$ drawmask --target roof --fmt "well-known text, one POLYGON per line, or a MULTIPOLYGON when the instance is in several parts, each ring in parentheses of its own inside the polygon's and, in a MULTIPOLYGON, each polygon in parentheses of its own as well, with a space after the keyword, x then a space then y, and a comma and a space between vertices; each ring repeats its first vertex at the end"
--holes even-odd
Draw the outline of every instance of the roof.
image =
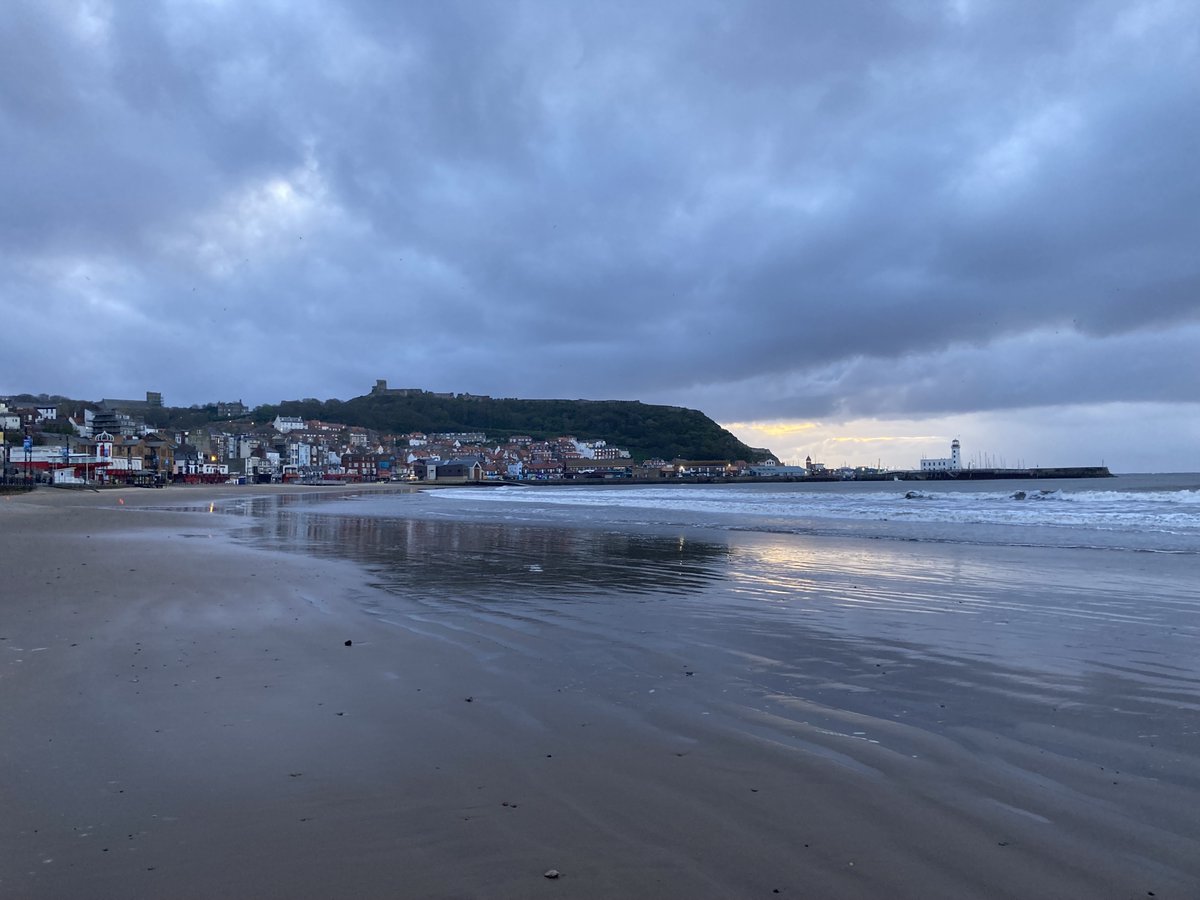
POLYGON ((447 467, 457 465, 467 466, 482 465, 484 461, 478 457, 472 456, 468 457, 457 458, 439 463, 439 467, 447 467))

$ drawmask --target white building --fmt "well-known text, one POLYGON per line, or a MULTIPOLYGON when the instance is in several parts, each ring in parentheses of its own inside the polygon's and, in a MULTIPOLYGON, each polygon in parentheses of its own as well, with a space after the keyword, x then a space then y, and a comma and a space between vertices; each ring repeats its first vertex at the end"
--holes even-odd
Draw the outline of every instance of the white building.
POLYGON ((756 477, 806 477, 809 473, 809 469, 804 466, 781 465, 771 462, 766 462, 749 466, 746 471, 748 475, 756 477))
POLYGON ((276 418, 272 423, 275 430, 281 433, 286 433, 298 430, 304 430, 306 426, 304 421, 297 417, 286 417, 278 414, 276 418))
POLYGON ((920 462, 920 470, 924 472, 947 471, 958 471, 962 470, 959 439, 955 438, 951 444, 951 456, 947 458, 922 458, 920 462))

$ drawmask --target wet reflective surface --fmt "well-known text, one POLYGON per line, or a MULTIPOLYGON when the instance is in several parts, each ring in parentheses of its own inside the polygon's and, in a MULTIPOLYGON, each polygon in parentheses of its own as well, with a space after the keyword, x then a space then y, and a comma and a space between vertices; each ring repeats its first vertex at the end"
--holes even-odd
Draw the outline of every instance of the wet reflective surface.
POLYGON ((433 594, 441 599, 523 603, 535 596, 567 599, 580 596, 662 593, 696 593, 727 574, 730 551, 724 543, 657 535, 438 518, 388 518, 372 516, 312 514, 274 515, 261 506, 251 513, 262 521, 254 529, 255 539, 271 548, 352 558, 369 566, 380 584, 399 594, 433 594))
POLYGON ((189 513, 116 505, 111 495, 23 519, 41 528, 9 534, 23 561, 58 540, 79 570, 17 565, 0 650, 6 656, 4 755, 16 776, 6 791, 0 879, 22 896, 219 895, 233 881, 285 896, 531 896, 549 865, 561 866, 572 895, 725 897, 770 895, 836 897, 1190 897, 1200 880, 1200 676, 1196 555, 974 542, 775 532, 734 511, 638 509, 623 504, 469 501, 403 492, 357 497, 283 491, 268 495, 179 491, 189 513))
MULTIPOLYGON (((530 813, 562 806, 563 819, 546 821, 546 843, 583 821, 585 858, 604 834, 635 835, 611 860, 642 856, 650 873, 660 871, 666 850, 685 854, 673 879, 707 868, 707 877, 721 878, 770 844, 772 864, 795 868, 794 890, 827 896, 1193 897, 1200 877, 1200 555, 1146 546, 1127 528, 1110 549, 1079 548, 1077 536, 1038 543, 1049 527, 941 522, 937 530, 860 528, 853 519, 838 533, 806 533, 769 506, 764 514, 705 506, 703 493, 684 490, 667 507, 639 492, 532 493, 517 502, 467 493, 242 497, 197 506, 186 532, 198 533, 204 521, 257 567, 257 584, 220 602, 255 609, 272 572, 299 605, 279 629, 307 621, 303 634, 347 652, 323 669, 302 658, 296 670, 320 684, 354 660, 368 666, 347 684, 347 697, 377 700, 351 747, 404 794, 438 783, 446 757, 466 748, 476 756, 455 770, 455 816, 423 820, 415 834, 439 833, 458 852, 476 794, 499 765, 532 780, 530 813), (880 881, 811 891, 813 872, 845 873, 866 855, 877 862, 880 881), (832 839, 846 850, 819 865, 796 851, 832 839), (395 763, 433 739, 425 772, 395 763), (569 754, 577 762, 557 783, 545 779, 569 754), (289 562, 313 574, 301 587, 288 575, 289 562), (729 850, 729 833, 747 835, 746 850, 729 850), (314 567, 300 556, 336 561, 314 567)), ((751 896, 724 883, 707 896, 751 896)), ((345 767, 351 781, 365 764, 360 755, 345 767)), ((394 857, 390 843, 375 865, 394 857)))
MULTIPOLYGON (((800 701, 811 716, 850 712, 880 721, 900 719, 926 732, 978 726, 1011 733, 1033 724, 1075 736, 1072 752, 1084 753, 1087 736, 1188 753, 1194 759, 1200 734, 1200 665, 1195 649, 1200 639, 1200 580, 1195 557, 1012 546, 993 548, 904 541, 856 541, 722 529, 619 526, 594 510, 577 511, 574 527, 553 516, 538 525, 536 508, 515 519, 414 494, 355 502, 273 498, 240 504, 233 511, 250 519, 249 540, 272 549, 352 559, 364 565, 389 599, 367 601, 371 614, 400 621, 442 622, 470 630, 472 620, 553 639, 535 653, 567 656, 615 692, 635 689, 624 655, 667 652, 717 669, 739 690, 738 705, 800 701)), ((1192 780, 1193 767, 1179 767, 1178 778, 1192 780)))

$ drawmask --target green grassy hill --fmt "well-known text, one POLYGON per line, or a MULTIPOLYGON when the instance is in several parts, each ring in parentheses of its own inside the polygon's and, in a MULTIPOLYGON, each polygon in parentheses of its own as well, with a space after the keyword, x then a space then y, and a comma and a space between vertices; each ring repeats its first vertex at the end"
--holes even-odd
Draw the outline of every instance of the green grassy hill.
POLYGON ((448 398, 426 393, 411 397, 371 394, 344 401, 284 401, 277 405, 257 407, 253 416, 259 422, 279 414, 331 421, 399 434, 411 432, 486 432, 490 441, 503 442, 511 435, 526 434, 541 440, 570 434, 580 440, 605 439, 609 444, 628 449, 637 460, 653 457, 758 461, 770 455, 769 451, 751 448, 699 411, 671 406, 650 405, 635 401, 543 400, 448 398))

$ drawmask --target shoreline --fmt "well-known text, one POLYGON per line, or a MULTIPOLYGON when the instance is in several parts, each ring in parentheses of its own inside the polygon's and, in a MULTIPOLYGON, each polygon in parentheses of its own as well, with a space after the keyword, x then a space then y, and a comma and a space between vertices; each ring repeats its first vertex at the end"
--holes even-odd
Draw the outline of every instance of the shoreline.
MULTIPOLYGON (((1114 734, 1097 744, 1090 720, 1021 708, 1022 726, 988 726, 989 695, 935 695, 904 672, 913 666, 898 649, 874 651, 902 681, 889 687, 844 636, 808 629, 803 693, 776 664, 747 665, 746 651, 771 659, 783 631, 739 650, 728 627, 742 621, 736 605, 705 611, 704 594, 561 607, 547 600, 515 609, 442 604, 413 591, 381 591, 379 574, 351 560, 271 551, 235 537, 245 519, 165 508, 163 503, 290 495, 329 497, 328 490, 288 486, 185 486, 174 490, 22 495, 0 499, 0 526, 9 558, 21 560, 0 603, 1 756, 10 770, 0 843, 0 893, 16 897, 95 895, 198 897, 213 896, 759 896, 888 897, 1183 896, 1200 876, 1194 837, 1197 759, 1176 759, 1172 782, 1155 786, 1154 769, 1165 758, 1114 734), (944 718, 933 699, 947 704, 962 723, 934 729, 899 711, 914 704, 944 718), (1097 768, 1116 759, 1123 788, 1097 768)), ((724 539, 768 553, 779 537, 735 534, 724 539)), ((1001 687, 1008 676, 974 663, 981 683, 1001 687)), ((872 548, 830 537, 822 547, 872 548)), ((866 570, 852 576, 863 585, 883 585, 866 570)), ((1049 566, 1062 551, 1032 553, 1049 566)))

